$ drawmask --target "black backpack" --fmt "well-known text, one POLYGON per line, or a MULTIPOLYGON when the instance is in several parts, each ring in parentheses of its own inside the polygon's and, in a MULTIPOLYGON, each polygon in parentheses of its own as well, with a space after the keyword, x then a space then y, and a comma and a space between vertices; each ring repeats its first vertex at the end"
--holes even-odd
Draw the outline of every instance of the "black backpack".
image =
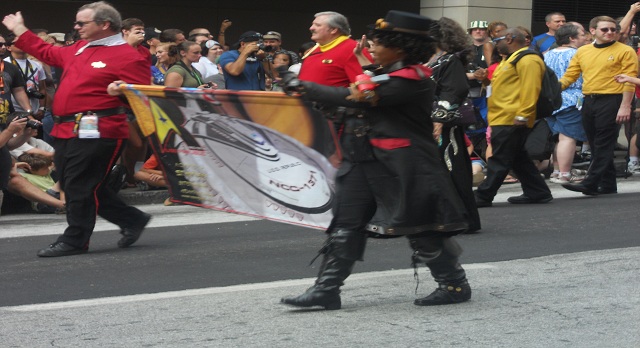
MULTIPOLYGON (((545 64, 545 71, 543 76, 542 85, 536 106, 536 119, 542 119, 551 116, 553 112, 562 106, 562 94, 561 96, 562 89, 557 77, 553 70, 545 64)), ((543 58, 539 52, 529 49, 521 52, 511 63, 515 67, 518 61, 527 54, 537 54, 542 60, 543 58)))

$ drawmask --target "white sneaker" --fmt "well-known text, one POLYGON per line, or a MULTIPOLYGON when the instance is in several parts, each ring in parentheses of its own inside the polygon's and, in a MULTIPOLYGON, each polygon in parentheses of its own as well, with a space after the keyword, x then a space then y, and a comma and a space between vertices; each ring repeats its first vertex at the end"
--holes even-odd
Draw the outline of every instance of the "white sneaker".
POLYGON ((630 161, 628 164, 628 171, 632 173, 640 173, 640 163, 637 161, 630 161))
POLYGON ((550 182, 552 183, 561 184, 570 183, 571 181, 572 176, 570 175, 567 176, 563 175, 558 175, 558 176, 554 178, 550 178, 550 182))

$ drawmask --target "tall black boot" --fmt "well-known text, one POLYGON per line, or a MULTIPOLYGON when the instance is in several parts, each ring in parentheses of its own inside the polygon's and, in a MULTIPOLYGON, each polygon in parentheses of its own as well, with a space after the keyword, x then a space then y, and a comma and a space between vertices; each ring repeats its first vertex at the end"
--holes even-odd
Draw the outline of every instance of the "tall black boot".
POLYGON ((336 310, 341 308, 340 288, 343 284, 343 281, 350 275, 356 260, 361 260, 366 242, 366 235, 358 231, 344 230, 340 229, 331 233, 327 241, 321 251, 324 255, 322 264, 319 271, 315 284, 304 293, 296 297, 282 298, 280 303, 301 307, 306 307, 321 306, 328 310, 336 310))
POLYGON ((410 238, 410 244, 414 251, 413 258, 414 265, 420 262, 426 264, 435 280, 438 284, 438 288, 428 296, 415 300, 414 304, 422 306, 440 305, 458 303, 468 301, 471 297, 471 289, 466 278, 466 273, 459 263, 458 259, 462 249, 456 241, 449 237, 424 237, 422 238, 410 238))

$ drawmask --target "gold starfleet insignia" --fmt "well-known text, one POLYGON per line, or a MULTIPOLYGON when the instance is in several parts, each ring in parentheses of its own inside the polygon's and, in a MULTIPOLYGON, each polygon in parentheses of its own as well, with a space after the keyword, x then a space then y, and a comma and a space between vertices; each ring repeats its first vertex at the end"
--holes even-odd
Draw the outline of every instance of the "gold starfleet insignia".
POLYGON ((326 59, 322 60, 322 63, 325 64, 332 64, 333 62, 333 60, 331 59, 326 59))
POLYGON ((102 68, 106 67, 106 64, 101 61, 97 61, 99 62, 95 62, 91 63, 91 66, 95 68, 102 68))

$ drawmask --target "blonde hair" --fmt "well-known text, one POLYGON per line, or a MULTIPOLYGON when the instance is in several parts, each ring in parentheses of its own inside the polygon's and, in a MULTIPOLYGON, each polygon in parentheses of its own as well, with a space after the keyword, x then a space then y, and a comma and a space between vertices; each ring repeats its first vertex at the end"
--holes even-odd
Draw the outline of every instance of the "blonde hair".
MULTIPOLYGON (((157 45, 156 50, 162 48, 166 51, 169 58, 167 65, 170 66, 176 63, 179 59, 179 54, 177 46, 177 44, 173 42, 165 42, 157 45)), ((160 67, 161 63, 159 61, 156 63, 156 67, 160 67)))

